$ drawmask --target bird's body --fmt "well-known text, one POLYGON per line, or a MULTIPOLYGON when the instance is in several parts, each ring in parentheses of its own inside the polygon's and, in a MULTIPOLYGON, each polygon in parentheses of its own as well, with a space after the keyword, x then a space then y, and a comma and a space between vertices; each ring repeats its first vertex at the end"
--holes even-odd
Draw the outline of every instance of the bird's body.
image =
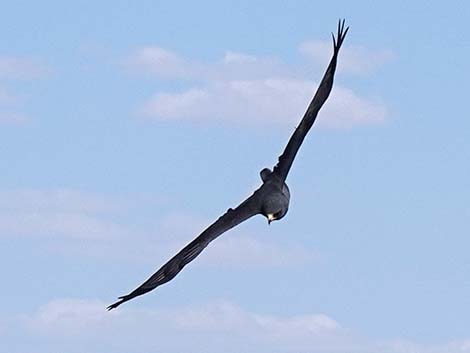
POLYGON ((344 20, 339 22, 338 27, 337 38, 333 34, 334 53, 324 76, 316 93, 299 125, 290 139, 273 170, 266 168, 259 172, 263 183, 252 195, 235 208, 231 208, 165 264, 145 282, 129 294, 121 297, 119 301, 109 306, 109 310, 116 308, 121 304, 135 297, 150 291, 174 278, 186 265, 197 257, 209 243, 225 232, 255 215, 261 214, 267 218, 268 223, 283 218, 288 211, 290 199, 290 191, 285 181, 294 159, 305 137, 312 126, 320 109, 328 97, 332 88, 338 53, 347 32, 348 28, 344 29, 344 20))
MULTIPOLYGON (((285 216, 288 210, 290 199, 290 192, 287 184, 271 172, 269 175, 262 179, 263 183, 257 191, 260 195, 261 213, 267 218, 269 222, 280 219, 285 216)), ((263 171, 267 170, 266 167, 263 171)))

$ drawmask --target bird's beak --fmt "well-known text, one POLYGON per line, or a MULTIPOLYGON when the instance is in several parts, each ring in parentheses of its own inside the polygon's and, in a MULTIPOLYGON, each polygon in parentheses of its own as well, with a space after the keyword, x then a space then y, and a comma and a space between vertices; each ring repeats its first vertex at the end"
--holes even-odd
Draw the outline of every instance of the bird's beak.
POLYGON ((268 221, 268 225, 274 220, 274 216, 273 214, 269 214, 267 215, 268 221))

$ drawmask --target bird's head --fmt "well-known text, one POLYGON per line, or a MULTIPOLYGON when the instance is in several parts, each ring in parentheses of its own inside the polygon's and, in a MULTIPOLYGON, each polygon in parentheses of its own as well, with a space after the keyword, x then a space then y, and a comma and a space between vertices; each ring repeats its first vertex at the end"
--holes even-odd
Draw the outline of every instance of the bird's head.
POLYGON ((264 169, 260 171, 260 176, 263 182, 267 181, 268 177, 271 175, 272 171, 268 168, 264 168, 264 169))
POLYGON ((275 220, 274 214, 270 214, 272 213, 266 215, 266 216, 268 220, 268 225, 273 221, 275 220))
POLYGON ((286 212, 285 212, 281 210, 281 211, 274 213, 268 213, 264 214, 268 221, 268 225, 269 224, 274 221, 279 220, 284 217, 284 216, 286 212))

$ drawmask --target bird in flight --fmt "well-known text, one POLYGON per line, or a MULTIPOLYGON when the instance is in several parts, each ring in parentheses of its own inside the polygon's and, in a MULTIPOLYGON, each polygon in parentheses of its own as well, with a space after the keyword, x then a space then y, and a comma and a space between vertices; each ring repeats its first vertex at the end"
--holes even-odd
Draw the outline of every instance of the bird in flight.
POLYGON ((282 219, 288 211, 290 196, 289 189, 285 181, 297 153, 305 137, 312 126, 321 108, 327 99, 332 89, 338 54, 349 28, 344 28, 345 20, 339 20, 336 37, 332 32, 333 42, 333 55, 319 87, 307 109, 301 121, 278 160, 272 171, 268 167, 261 170, 260 175, 263 183, 254 193, 234 209, 230 208, 219 218, 166 263, 155 273, 131 293, 120 297, 118 301, 106 308, 110 310, 116 308, 123 303, 138 296, 142 295, 171 280, 189 263, 195 259, 211 242, 225 232, 255 215, 261 214, 267 218, 268 223, 282 219))

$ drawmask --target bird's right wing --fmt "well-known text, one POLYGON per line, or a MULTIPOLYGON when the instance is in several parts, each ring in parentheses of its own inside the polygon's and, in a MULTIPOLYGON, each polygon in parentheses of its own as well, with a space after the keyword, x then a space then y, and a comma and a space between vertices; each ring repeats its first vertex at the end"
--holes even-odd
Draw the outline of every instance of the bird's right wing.
POLYGON ((135 297, 150 291, 174 278, 183 268, 186 265, 198 256, 210 242, 228 230, 257 214, 261 212, 258 193, 256 192, 234 209, 230 209, 216 221, 205 230, 196 238, 186 246, 165 264, 139 287, 129 294, 121 297, 119 301, 109 306, 108 310, 114 309, 121 304, 135 297))
POLYGON ((327 99, 332 89, 338 54, 341 46, 349 28, 344 29, 344 21, 340 20, 338 24, 337 38, 333 35, 334 52, 331 60, 318 89, 305 114, 301 122, 290 139, 285 149, 279 159, 277 165, 273 168, 273 173, 276 174, 281 181, 285 181, 294 159, 304 139, 314 122, 320 109, 327 99))

